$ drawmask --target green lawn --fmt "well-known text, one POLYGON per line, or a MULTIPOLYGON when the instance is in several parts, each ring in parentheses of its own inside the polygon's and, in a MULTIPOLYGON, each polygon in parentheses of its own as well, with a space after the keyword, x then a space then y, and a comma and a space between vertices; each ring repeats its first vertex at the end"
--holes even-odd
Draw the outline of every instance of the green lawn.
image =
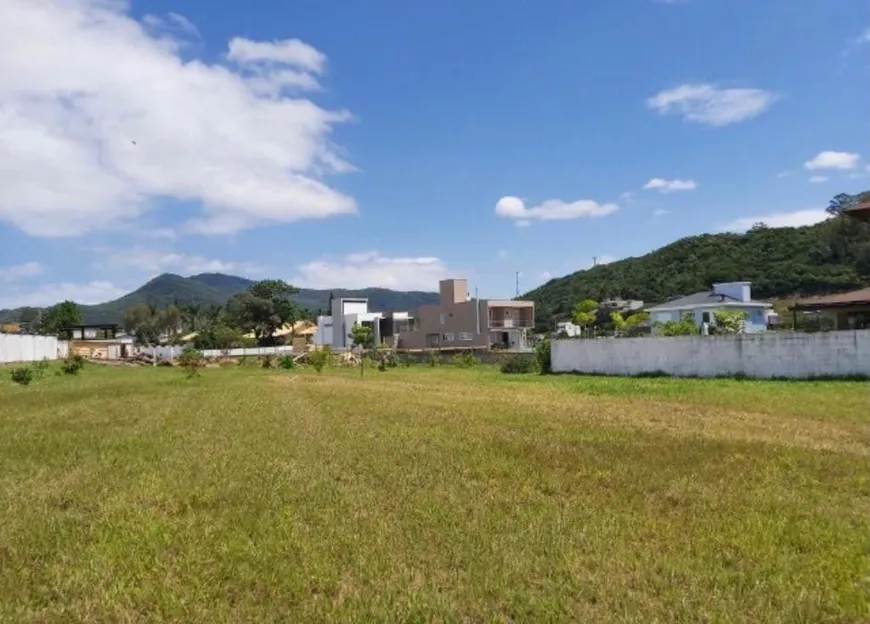
POLYGON ((413 368, 376 371, 285 372, 243 367, 211 369, 192 382, 174 369, 89 367, 78 378, 49 375, 25 389, 10 383, 7 369, 0 370, 0 622, 128 621, 239 622, 451 622, 867 622, 870 407, 868 384, 848 382, 771 382, 583 377, 504 376, 491 369, 413 368))

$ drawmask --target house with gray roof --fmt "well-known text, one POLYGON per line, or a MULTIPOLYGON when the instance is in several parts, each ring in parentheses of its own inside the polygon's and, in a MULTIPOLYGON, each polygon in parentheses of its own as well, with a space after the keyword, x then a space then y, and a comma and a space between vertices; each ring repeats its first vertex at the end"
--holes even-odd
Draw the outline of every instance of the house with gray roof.
POLYGON ((691 314, 699 328, 705 321, 711 326, 715 325, 714 313, 718 310, 744 310, 747 314, 747 320, 744 326, 744 333, 754 333, 766 331, 768 317, 772 311, 772 304, 751 299, 751 282, 730 282, 713 284, 712 291, 704 291, 672 299, 664 303, 647 309, 654 332, 657 322, 677 321, 687 314, 691 314))

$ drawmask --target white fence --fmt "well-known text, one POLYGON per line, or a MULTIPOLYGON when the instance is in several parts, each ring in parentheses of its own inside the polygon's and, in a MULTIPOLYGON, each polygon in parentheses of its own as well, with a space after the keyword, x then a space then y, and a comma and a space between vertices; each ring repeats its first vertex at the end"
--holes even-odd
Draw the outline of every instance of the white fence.
POLYGON ((202 351, 202 355, 207 358, 211 358, 227 356, 235 357, 271 355, 289 354, 293 354, 293 350, 292 346, 286 345, 281 346, 246 348, 241 348, 225 350, 213 349, 202 351))
POLYGON ((60 341, 54 336, 41 336, 10 334, 0 334, 0 363, 27 362, 33 362, 45 360, 54 360, 65 357, 69 351, 69 342, 60 341))
POLYGON ((661 372, 676 376, 698 376, 705 377, 737 375, 760 378, 781 377, 795 379, 856 374, 870 375, 870 330, 813 333, 777 332, 731 336, 699 336, 660 338, 622 338, 555 340, 552 345, 551 362, 553 371, 628 375, 661 372))

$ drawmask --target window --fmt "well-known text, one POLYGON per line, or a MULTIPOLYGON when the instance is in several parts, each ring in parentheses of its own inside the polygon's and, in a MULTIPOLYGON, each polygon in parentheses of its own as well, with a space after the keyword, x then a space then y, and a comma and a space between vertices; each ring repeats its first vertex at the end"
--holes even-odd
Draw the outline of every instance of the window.
POLYGON ((441 312, 443 313, 440 313, 440 323, 443 325, 445 322, 445 313, 441 312))
POLYGON ((440 343, 440 334, 427 334, 426 339, 427 347, 438 347, 440 343))
POLYGON ((703 322, 710 323, 710 313, 706 311, 702 313, 702 320, 703 322))
POLYGON ((473 339, 473 334, 470 332, 460 332, 459 335, 459 340, 462 341, 472 341, 473 339))
POLYGON ((454 333, 450 332, 451 333, 447 333, 443 334, 443 341, 446 342, 453 342, 454 340, 454 333))

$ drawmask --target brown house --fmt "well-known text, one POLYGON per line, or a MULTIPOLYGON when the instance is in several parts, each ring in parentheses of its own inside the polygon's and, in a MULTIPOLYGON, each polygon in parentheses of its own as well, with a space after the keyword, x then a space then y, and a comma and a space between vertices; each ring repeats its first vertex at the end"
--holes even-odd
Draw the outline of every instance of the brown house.
POLYGON ((791 309, 795 315, 800 312, 818 314, 820 320, 824 319, 826 325, 835 330, 863 329, 870 327, 870 287, 865 289, 799 301, 795 303, 791 309))
POLYGON ((469 299, 467 279, 447 279, 440 282, 440 303, 421 306, 414 331, 399 333, 399 349, 420 349, 501 348, 513 350, 524 350, 530 348, 529 335, 534 325, 534 301, 469 299))

